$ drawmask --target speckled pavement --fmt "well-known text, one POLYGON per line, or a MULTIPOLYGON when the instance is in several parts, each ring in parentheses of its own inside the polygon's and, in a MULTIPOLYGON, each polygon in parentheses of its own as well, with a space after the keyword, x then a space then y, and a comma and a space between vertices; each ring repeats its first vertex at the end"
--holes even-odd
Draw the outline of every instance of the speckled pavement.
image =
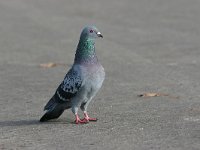
POLYGON ((125 0, 95 1, 84 0, 79 2, 70 0, 0 0, 0 150, 6 150, 62 150, 66 149, 77 150, 133 150, 200 150, 200 145, 200 18, 200 1, 194 0, 125 0), (98 122, 78 126, 73 123, 74 117, 71 111, 67 111, 57 120, 46 123, 37 122, 43 114, 43 107, 52 95, 67 71, 73 63, 74 55, 81 29, 88 24, 96 24, 105 38, 97 40, 96 47, 98 56, 106 71, 106 78, 102 88, 89 107, 89 115, 99 118, 98 122), (153 92, 164 93, 164 95, 156 97, 138 97, 137 95, 147 92, 153 92), (61 63, 66 64, 50 68, 40 68, 40 64, 49 62, 61 63))

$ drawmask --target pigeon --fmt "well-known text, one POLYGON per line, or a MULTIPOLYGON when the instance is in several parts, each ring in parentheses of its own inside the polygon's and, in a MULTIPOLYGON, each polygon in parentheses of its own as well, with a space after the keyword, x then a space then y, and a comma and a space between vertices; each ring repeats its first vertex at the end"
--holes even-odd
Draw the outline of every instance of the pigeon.
POLYGON ((48 102, 44 108, 45 114, 41 117, 40 122, 44 122, 49 120, 58 118, 66 109, 71 109, 75 117, 75 123, 80 124, 87 123, 91 121, 97 121, 97 118, 92 118, 88 116, 87 109, 89 104, 101 87, 103 83, 105 76, 105 72, 97 57, 95 50, 95 39, 98 38, 103 38, 103 37, 99 30, 94 26, 88 26, 83 29, 81 33, 79 42, 77 47, 73 65, 64 78, 64 79, 58 87, 51 99, 48 102), (83 111, 84 117, 83 119, 80 119, 78 112, 79 107, 83 111))

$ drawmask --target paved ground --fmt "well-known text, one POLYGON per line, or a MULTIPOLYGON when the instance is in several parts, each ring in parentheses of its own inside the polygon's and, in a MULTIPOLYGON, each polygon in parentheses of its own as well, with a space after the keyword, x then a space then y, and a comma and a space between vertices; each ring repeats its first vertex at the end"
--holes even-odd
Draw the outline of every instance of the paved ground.
POLYGON ((84 0, 79 2, 62 0, 0 0, 0 136, 0 149, 25 149, 50 150, 60 149, 87 150, 100 149, 113 150, 129 149, 142 150, 195 150, 200 149, 200 17, 200 2, 196 0, 126 0, 94 1, 84 0), (56 121, 42 124, 38 122, 43 113, 42 108, 52 95, 72 63, 81 28, 88 24, 95 24, 104 35, 104 40, 97 40, 97 53, 106 71, 106 79, 102 89, 89 108, 90 115, 99 117, 99 122, 82 125, 76 125, 72 123, 74 118, 71 112, 67 111, 56 121), (169 94, 171 96, 166 96, 147 98, 138 97, 137 95, 145 92, 157 92, 169 94), (60 62, 68 65, 46 69, 38 67, 39 63, 60 62))

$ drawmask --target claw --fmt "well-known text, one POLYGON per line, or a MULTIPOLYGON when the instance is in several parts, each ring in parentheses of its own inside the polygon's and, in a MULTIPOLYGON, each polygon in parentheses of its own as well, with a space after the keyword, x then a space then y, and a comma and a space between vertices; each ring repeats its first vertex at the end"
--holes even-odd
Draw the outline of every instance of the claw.
POLYGON ((86 112, 84 112, 84 119, 81 120, 85 120, 89 122, 90 121, 95 122, 99 119, 95 118, 90 118, 86 112))
POLYGON ((89 122, 88 120, 84 120, 83 118, 82 121, 76 113, 75 117, 76 117, 75 123, 78 124, 85 124, 89 122))
POLYGON ((95 118, 90 118, 86 112, 84 112, 84 118, 82 119, 79 118, 78 114, 75 115, 76 118, 75 121, 76 124, 85 124, 91 122, 89 121, 94 122, 95 122, 99 119, 95 118))
POLYGON ((89 121, 82 119, 84 120, 75 120, 75 123, 78 124, 84 124, 89 123, 89 121))
POLYGON ((96 118, 88 118, 89 121, 95 122, 99 119, 96 118))

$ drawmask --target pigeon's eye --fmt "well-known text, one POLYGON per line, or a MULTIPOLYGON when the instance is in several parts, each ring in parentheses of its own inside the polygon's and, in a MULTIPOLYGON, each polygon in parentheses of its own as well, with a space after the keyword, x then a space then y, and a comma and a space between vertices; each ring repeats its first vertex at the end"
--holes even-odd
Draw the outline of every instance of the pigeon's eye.
POLYGON ((93 33, 93 30, 90 30, 90 33, 93 33))

